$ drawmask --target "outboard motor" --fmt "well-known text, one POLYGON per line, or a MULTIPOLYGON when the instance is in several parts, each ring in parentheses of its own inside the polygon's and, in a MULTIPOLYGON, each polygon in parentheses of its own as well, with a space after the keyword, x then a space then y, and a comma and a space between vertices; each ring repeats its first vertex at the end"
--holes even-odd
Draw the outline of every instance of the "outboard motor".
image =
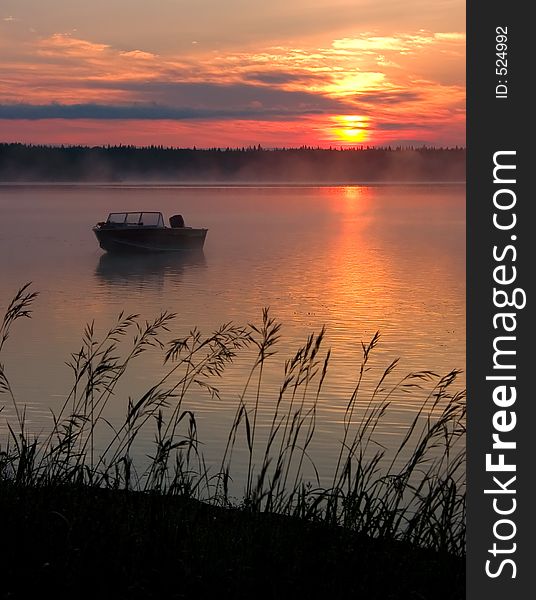
POLYGON ((169 221, 171 228, 181 228, 185 226, 185 223, 183 218, 180 214, 178 215, 174 215, 169 218, 169 221))

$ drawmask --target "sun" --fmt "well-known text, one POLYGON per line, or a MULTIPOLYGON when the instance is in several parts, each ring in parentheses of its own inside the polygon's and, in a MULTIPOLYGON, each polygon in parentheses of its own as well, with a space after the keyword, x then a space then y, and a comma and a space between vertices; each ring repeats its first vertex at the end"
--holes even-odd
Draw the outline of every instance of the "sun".
POLYGON ((370 120, 367 116, 351 115, 338 115, 331 117, 334 124, 330 128, 330 134, 333 140, 349 144, 359 144, 369 140, 370 126, 370 120))

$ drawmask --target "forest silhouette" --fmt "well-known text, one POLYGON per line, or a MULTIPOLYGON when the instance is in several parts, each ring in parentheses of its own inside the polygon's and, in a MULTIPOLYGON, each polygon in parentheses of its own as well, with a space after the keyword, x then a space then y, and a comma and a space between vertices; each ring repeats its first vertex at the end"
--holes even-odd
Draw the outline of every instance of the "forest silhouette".
POLYGON ((316 148, 305 146, 298 148, 262 149, 260 145, 240 148, 177 148, 154 145, 145 147, 127 145, 105 146, 65 146, 29 145, 18 143, 0 143, 0 182, 116 182, 141 180, 183 182, 306 183, 383 182, 465 182, 466 155, 465 148, 401 147, 316 148))

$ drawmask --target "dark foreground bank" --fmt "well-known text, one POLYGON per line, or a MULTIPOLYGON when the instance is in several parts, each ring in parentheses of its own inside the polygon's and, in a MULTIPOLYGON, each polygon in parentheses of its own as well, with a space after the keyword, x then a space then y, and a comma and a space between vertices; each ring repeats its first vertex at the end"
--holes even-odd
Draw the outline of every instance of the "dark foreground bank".
MULTIPOLYGON (((359 392, 380 333, 362 346, 363 357, 357 382, 344 413, 340 452, 328 488, 313 485, 302 471, 315 430, 317 407, 331 352, 323 352, 324 331, 310 336, 294 356, 287 361, 267 441, 257 437, 257 413, 265 398, 261 384, 263 369, 276 347, 281 326, 264 308, 262 324, 243 327, 228 323, 207 337, 194 328, 187 336, 161 342, 176 315, 163 312, 151 323, 123 313, 99 342, 92 324, 86 326, 80 351, 71 355, 74 384, 61 409, 53 415, 52 431, 35 438, 24 407, 18 402, 1 363, 0 389, 14 414, 5 443, 0 437, 0 513, 2 517, 0 552, 0 598, 69 598, 124 599, 167 598, 298 599, 315 597, 390 600, 455 600, 464 598, 465 516, 465 393, 454 388, 458 370, 441 377, 429 370, 411 374, 389 385, 397 360, 386 367, 370 397, 359 392), (194 412, 185 408, 190 387, 199 384, 218 398, 218 390, 212 383, 245 347, 256 347, 256 357, 238 404, 220 465, 211 470, 204 460, 194 412), (129 399, 123 424, 112 425, 103 411, 109 402, 117 402, 116 387, 132 361, 152 349, 163 353, 167 372, 146 392, 129 399), (383 448, 369 458, 366 452, 395 392, 411 393, 419 409, 393 457, 386 459, 383 448), (148 467, 139 475, 132 458, 138 431, 154 422, 155 446, 148 467), (104 423, 114 434, 103 451, 94 452, 95 431, 104 423), (249 466, 237 475, 232 452, 245 444, 249 466), (241 479, 245 484, 239 510, 228 485, 241 479), (248 383, 256 378, 256 392, 248 396, 248 383)), ((0 325, 0 354, 17 319, 30 316, 35 295, 26 284, 14 296, 0 325)))
POLYGON ((1 483, 0 488, 0 508, 3 523, 0 550, 2 568, 1 597, 14 599, 34 597, 89 598, 306 598, 325 594, 328 598, 427 599, 464 599, 465 569, 463 558, 416 548, 401 542, 376 540, 342 529, 281 516, 220 508, 184 498, 82 487, 41 488, 23 487, 1 483))

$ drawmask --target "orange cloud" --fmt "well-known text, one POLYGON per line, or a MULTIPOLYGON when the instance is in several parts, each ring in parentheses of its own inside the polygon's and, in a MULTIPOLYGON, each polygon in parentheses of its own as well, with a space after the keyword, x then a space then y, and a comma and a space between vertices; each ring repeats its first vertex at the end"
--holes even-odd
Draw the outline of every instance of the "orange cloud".
MULTIPOLYGON (((372 32, 336 39, 324 47, 273 46, 260 51, 226 52, 200 52, 197 47, 188 55, 166 57, 140 49, 123 49, 78 38, 74 34, 58 33, 42 38, 35 37, 18 48, 18 55, 6 60, 0 87, 0 104, 78 105, 92 103, 104 106, 150 106, 181 109, 182 118, 197 119, 198 136, 202 127, 213 129, 223 114, 228 121, 234 108, 235 119, 250 120, 248 110, 254 110, 256 123, 266 121, 282 142, 291 145, 309 135, 310 144, 390 143, 399 140, 444 144, 463 144, 465 121, 465 88, 464 83, 465 35, 459 32, 421 31, 382 35, 372 32), (286 122, 286 134, 273 124, 274 119, 286 122)), ((237 138, 228 131, 229 140, 237 138)), ((262 133, 272 140, 267 130, 262 133)), ((228 127, 220 124, 220 132, 228 127)))

